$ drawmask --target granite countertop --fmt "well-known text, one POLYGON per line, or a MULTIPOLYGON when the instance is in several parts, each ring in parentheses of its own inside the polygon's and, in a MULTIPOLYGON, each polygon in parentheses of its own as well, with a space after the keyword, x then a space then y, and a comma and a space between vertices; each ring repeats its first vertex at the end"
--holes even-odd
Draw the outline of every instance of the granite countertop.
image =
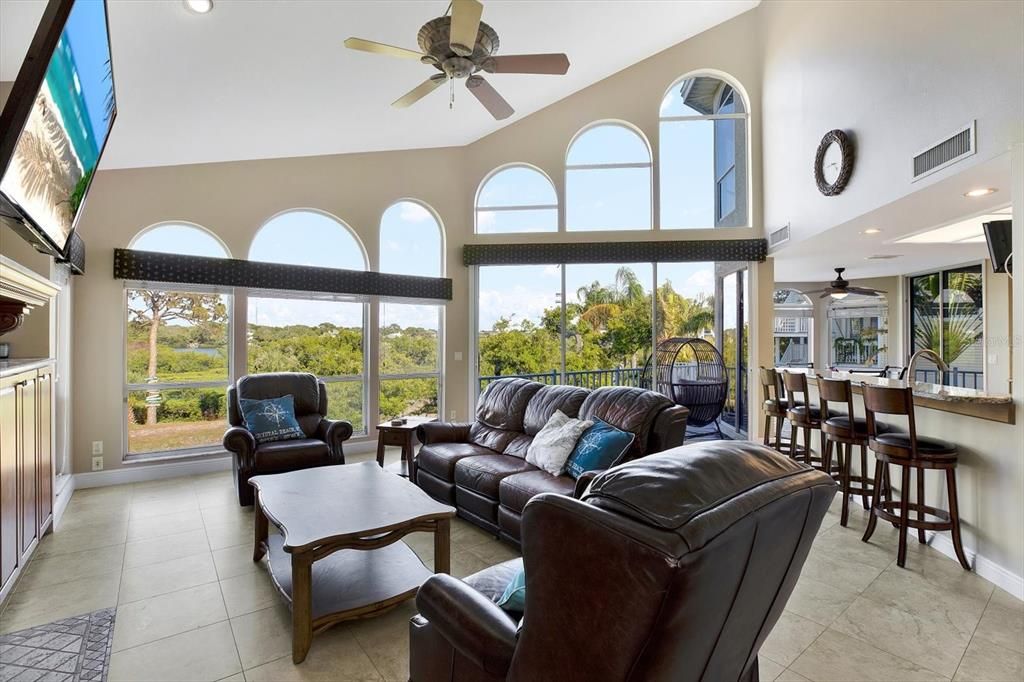
POLYGON ((5 360, 0 360, 0 377, 5 377, 46 366, 54 362, 53 358, 12 358, 5 360))
POLYGON ((1014 398, 1007 394, 989 393, 981 390, 919 382, 908 382, 904 380, 884 378, 856 372, 840 371, 818 371, 811 369, 789 369, 789 371, 805 373, 812 376, 821 376, 828 378, 851 380, 855 389, 859 389, 859 384, 863 383, 881 386, 899 388, 911 387, 915 397, 925 398, 950 403, 978 403, 998 405, 1012 404, 1014 398))

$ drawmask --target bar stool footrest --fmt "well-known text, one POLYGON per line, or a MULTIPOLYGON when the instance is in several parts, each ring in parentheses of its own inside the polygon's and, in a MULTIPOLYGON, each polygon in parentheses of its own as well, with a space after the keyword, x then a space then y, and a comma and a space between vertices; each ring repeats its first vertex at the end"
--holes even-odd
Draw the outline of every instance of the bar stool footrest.
MULTIPOLYGON (((938 521, 920 520, 908 517, 905 522, 908 528, 937 531, 952 530, 953 526, 949 512, 931 506, 914 503, 908 503, 908 514, 922 512, 926 515, 939 519, 938 521)), ((900 501, 878 501, 872 511, 879 518, 899 525, 902 521, 900 514, 900 501)))

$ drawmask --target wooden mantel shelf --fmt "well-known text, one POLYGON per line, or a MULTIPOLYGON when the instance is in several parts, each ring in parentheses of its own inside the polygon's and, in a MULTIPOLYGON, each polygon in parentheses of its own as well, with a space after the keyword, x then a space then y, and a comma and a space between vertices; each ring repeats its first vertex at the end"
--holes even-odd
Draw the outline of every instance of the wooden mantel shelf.
POLYGON ((0 335, 12 330, 20 325, 25 315, 35 308, 46 304, 56 297, 61 288, 48 279, 4 256, 0 255, 0 335))

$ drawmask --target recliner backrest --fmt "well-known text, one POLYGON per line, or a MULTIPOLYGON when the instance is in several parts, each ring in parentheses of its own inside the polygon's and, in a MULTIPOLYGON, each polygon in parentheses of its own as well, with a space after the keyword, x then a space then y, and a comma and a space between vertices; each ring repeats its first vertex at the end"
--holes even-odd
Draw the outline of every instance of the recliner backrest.
POLYGON ((328 402, 325 384, 311 373, 282 372, 250 375, 242 376, 234 386, 228 389, 228 399, 229 421, 232 426, 244 426, 238 399, 264 400, 289 395, 293 396, 296 417, 306 436, 311 437, 315 434, 321 419, 326 417, 328 402))
POLYGON ((526 614, 508 679, 737 680, 756 663, 757 651, 780 616, 837 486, 830 477, 755 443, 722 441, 687 445, 622 465, 597 476, 581 500, 550 494, 537 495, 526 506, 523 517, 523 551, 526 579, 526 614))

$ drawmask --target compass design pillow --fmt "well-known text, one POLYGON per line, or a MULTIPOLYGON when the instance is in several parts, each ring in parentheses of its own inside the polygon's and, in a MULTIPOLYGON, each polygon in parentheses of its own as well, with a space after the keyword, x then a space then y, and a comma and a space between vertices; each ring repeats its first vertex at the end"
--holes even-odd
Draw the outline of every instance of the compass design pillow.
POLYGON ((251 432, 258 443, 304 438, 305 435, 297 421, 294 409, 294 397, 290 394, 277 398, 262 400, 240 399, 240 405, 247 429, 251 432))

